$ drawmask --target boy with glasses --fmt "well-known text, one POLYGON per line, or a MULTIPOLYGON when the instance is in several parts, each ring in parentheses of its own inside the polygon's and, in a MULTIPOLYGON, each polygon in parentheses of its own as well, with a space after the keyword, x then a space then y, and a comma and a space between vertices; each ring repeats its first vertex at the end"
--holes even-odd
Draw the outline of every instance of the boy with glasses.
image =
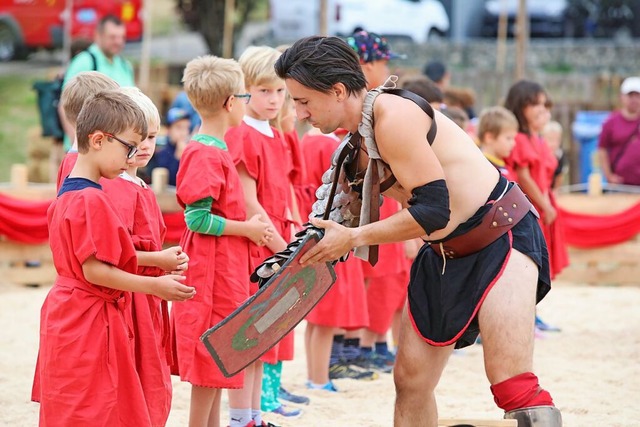
POLYGON ((250 241, 261 247, 271 241, 272 227, 257 214, 249 215, 246 209, 242 184, 224 139, 227 129, 240 123, 245 112, 246 100, 242 70, 235 60, 205 56, 194 59, 187 64, 183 75, 184 88, 190 101, 202 120, 198 133, 194 135, 182 154, 177 176, 177 200, 185 210, 186 230, 181 240, 181 247, 191 256, 186 284, 197 286, 198 294, 193 300, 173 304, 171 313, 172 331, 176 349, 174 372, 179 374, 182 381, 192 383, 189 427, 205 427, 219 424, 222 389, 228 389, 229 403, 230 427, 262 425, 259 403, 260 393, 261 368, 255 364, 229 379, 223 375, 199 338, 207 330, 227 317, 250 296, 250 241))
MULTIPOLYGON (((62 90, 60 103, 67 121, 75 130, 78 116, 82 108, 85 101, 100 91, 117 89, 119 86, 114 80, 104 74, 94 71, 87 71, 78 74, 69 80, 62 90)), ((64 157, 58 170, 57 183, 56 188, 59 190, 64 179, 68 176, 76 161, 78 156, 78 149, 77 138, 74 138, 71 148, 64 157)))
POLYGON ((136 275, 137 259, 131 236, 98 182, 101 178, 114 179, 133 162, 132 154, 147 134, 147 124, 141 110, 128 96, 116 91, 104 91, 87 100, 78 117, 78 159, 48 211, 49 239, 58 276, 43 305, 41 312, 40 344, 33 398, 40 403, 40 426, 68 425, 114 426, 121 425, 152 426, 135 362, 131 318, 129 314, 132 292, 142 292, 168 300, 182 300, 194 297, 195 289, 182 284, 183 277, 176 275, 153 277, 136 275), (121 140, 134 148, 123 147, 121 140), (118 140, 106 135, 118 135, 118 140))

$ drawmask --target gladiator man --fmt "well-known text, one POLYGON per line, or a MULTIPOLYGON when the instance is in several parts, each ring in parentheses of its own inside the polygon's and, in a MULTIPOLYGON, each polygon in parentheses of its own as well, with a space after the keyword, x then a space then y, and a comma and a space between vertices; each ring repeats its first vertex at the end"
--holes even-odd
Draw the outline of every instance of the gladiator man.
POLYGON ((408 307, 403 317, 394 378, 396 390, 395 426, 436 426, 438 417, 434 392, 452 350, 473 344, 481 331, 486 372, 496 404, 505 411, 505 418, 517 419, 520 426, 561 427, 561 414, 532 371, 535 306, 550 289, 548 254, 535 210, 517 185, 502 178, 465 132, 419 97, 395 88, 394 79, 369 92, 356 53, 340 38, 315 36, 299 40, 281 55, 275 66, 295 102, 297 117, 326 133, 344 128, 353 147, 345 177, 361 195, 364 208, 357 227, 351 228, 330 220, 312 219, 313 226, 324 229, 324 238, 300 259, 302 266, 337 260, 354 248, 368 253, 369 261, 375 261, 375 245, 422 237, 425 242, 413 264, 408 291, 408 307), (398 200, 404 208, 391 217, 377 221, 379 192, 398 200))

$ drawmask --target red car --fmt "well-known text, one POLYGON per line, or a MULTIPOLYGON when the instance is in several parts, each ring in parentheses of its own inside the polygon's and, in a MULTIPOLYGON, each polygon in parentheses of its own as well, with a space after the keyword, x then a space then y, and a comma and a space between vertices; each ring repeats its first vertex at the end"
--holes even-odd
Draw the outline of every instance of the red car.
MULTIPOLYGON (((30 52, 41 48, 52 49, 61 47, 63 42, 65 7, 67 0, 0 0, 0 61, 6 61, 16 58, 24 58, 30 52)), ((127 41, 139 41, 142 36, 142 0, 70 0, 72 4, 71 23, 71 35, 72 39, 81 38, 92 39, 98 21, 105 15, 113 15, 118 17, 125 23, 127 30, 127 41)))

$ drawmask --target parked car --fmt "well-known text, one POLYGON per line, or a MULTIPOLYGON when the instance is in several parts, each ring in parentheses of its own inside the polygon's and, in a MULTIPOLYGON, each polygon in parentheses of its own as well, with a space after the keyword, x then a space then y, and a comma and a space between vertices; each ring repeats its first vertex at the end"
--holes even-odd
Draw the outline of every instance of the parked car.
MULTIPOLYGON (((407 38, 419 43, 445 36, 449 29, 449 18, 441 2, 437 0, 327 0, 327 31, 329 35, 347 36, 359 29, 365 29, 389 37, 400 37, 407 38)), ((270 0, 270 23, 273 36, 278 40, 291 41, 307 36, 320 34, 320 0, 270 0)))
MULTIPOLYGON (((62 47, 64 22, 63 20, 66 0, 0 0, 0 61, 6 61, 17 58, 25 57, 29 52, 40 48, 51 49, 62 47)), ((111 14, 119 17, 126 25, 128 41, 140 40, 142 36, 142 19, 141 14, 142 0, 72 0, 71 27, 71 38, 81 38, 92 39, 97 23, 103 16, 111 14)))
MULTIPOLYGON (((608 37, 627 38, 640 36, 640 0, 527 0, 527 7, 531 37, 608 37)), ((519 0, 488 0, 485 5, 481 35, 487 37, 496 37, 498 30, 498 23, 501 10, 504 6, 507 16, 507 36, 512 37, 515 33, 515 26, 519 0)))

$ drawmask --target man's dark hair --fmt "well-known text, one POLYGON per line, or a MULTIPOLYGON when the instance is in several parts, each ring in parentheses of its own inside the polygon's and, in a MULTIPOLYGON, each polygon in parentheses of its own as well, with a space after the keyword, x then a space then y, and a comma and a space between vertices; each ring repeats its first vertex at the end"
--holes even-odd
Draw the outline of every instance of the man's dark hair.
POLYGON ((122 20, 118 17, 114 15, 108 14, 110 15, 106 15, 100 19, 97 26, 97 30, 101 33, 104 29, 104 28, 107 23, 111 23, 117 26, 123 26, 124 24, 122 20))
POLYGON ((360 91, 366 88, 366 80, 362 71, 358 56, 346 42, 336 37, 327 37, 313 36, 298 40, 280 56, 275 65, 275 69, 278 76, 283 79, 290 78, 311 89, 324 93, 329 93, 335 83, 343 83, 349 95, 360 91))
POLYGON ((540 94, 546 94, 545 90, 539 83, 528 80, 520 80, 509 89, 506 99, 504 103, 504 107, 511 111, 516 116, 519 126, 519 131, 523 133, 530 134, 530 130, 526 119, 524 116, 524 111, 525 107, 536 104, 540 94))

